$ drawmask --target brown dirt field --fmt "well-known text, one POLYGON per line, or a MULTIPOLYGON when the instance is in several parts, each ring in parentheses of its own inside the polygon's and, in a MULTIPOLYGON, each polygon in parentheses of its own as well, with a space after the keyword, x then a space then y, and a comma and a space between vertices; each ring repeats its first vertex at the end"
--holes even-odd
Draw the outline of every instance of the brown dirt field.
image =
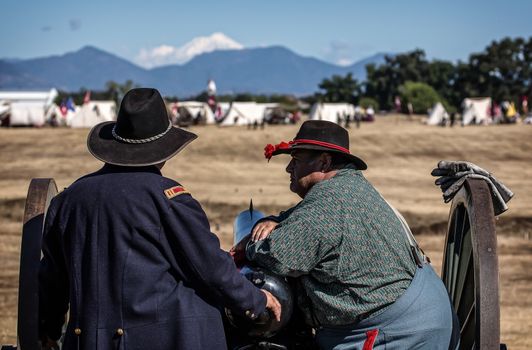
MULTIPOLYGON (((440 270, 449 205, 443 203, 439 189, 434 186, 430 172, 439 160, 468 160, 488 169, 516 193, 509 205, 510 209, 497 219, 501 296, 501 340, 512 349, 532 349, 532 189, 532 126, 522 125, 442 128, 425 126, 417 122, 409 122, 395 116, 378 118, 374 124, 363 124, 360 129, 351 128, 351 150, 368 163, 367 177, 386 198, 404 214, 425 251, 430 255, 437 271, 440 270)), ((163 174, 179 181, 202 203, 210 219, 213 231, 217 233, 226 249, 231 245, 232 220, 239 211, 246 209, 251 196, 256 208, 269 214, 297 203, 298 198, 288 191, 288 175, 284 170, 288 160, 288 156, 280 156, 267 163, 262 155, 264 144, 291 140, 300 126, 273 126, 254 131, 243 128, 222 128, 208 126, 191 128, 200 137, 166 165, 163 174)), ((60 188, 64 188, 77 178, 100 167, 101 163, 94 159, 86 149, 87 130, 45 129, 0 129, 0 264, 5 267, 0 271, 0 344, 16 343, 17 292, 21 223, 26 193, 30 179, 37 177, 53 177, 60 188)))

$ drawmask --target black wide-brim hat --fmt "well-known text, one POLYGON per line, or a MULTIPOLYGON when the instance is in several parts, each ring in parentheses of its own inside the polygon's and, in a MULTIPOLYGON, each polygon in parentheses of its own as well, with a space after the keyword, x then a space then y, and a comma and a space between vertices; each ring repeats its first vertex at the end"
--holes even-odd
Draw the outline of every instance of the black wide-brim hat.
POLYGON ((122 166, 147 166, 161 163, 173 157, 198 136, 195 134, 173 126, 168 117, 166 106, 160 94, 156 89, 146 88, 137 88, 129 91, 123 98, 116 122, 104 122, 93 127, 88 136, 87 145, 90 153, 96 158, 106 163, 122 166))
POLYGON ((289 154, 293 151, 298 150, 306 150, 331 152, 342 155, 345 159, 353 163, 359 171, 367 169, 367 164, 360 158, 350 153, 349 146, 349 135, 346 129, 335 123, 327 121, 317 120, 310 120, 303 123, 294 139, 288 143, 282 142, 276 145, 267 145, 265 148, 265 156, 269 159, 273 156, 280 154, 289 154))

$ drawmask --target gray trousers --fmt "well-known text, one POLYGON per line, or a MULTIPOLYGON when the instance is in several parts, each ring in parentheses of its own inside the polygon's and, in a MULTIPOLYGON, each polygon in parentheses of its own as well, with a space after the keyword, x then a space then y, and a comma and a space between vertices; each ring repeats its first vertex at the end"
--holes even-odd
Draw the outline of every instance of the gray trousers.
POLYGON ((418 349, 445 350, 458 348, 459 334, 457 328, 457 319, 445 287, 430 265, 424 263, 423 268, 417 269, 411 284, 404 294, 385 310, 381 313, 363 320, 355 325, 338 327, 323 327, 318 329, 316 337, 321 349, 348 350, 365 350, 418 349))

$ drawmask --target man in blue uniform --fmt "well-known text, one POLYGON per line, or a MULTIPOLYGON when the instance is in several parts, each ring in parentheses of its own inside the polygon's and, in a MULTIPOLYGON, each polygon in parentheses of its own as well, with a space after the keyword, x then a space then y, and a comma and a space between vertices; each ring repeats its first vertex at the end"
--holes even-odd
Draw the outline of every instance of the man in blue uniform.
POLYGON ((272 295, 255 287, 238 272, 229 255, 220 249, 219 239, 210 232, 208 220, 198 202, 178 183, 161 175, 160 170, 165 162, 196 138, 195 134, 172 126, 168 118, 165 103, 156 89, 133 89, 124 97, 116 122, 105 122, 93 128, 88 137, 88 150, 105 164, 101 170, 81 178, 54 198, 47 213, 43 241, 43 255, 39 277, 40 289, 40 334, 45 347, 51 347, 60 336, 66 313, 70 308, 63 349, 226 349, 226 344, 219 307, 225 306, 252 319, 268 308, 279 318, 280 306, 272 295))

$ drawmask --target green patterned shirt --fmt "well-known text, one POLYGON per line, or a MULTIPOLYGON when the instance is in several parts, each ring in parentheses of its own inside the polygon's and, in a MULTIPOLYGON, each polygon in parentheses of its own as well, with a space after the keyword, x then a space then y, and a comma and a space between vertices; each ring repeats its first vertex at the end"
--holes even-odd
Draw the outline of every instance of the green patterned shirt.
POLYGON ((323 326, 347 325, 352 324, 370 315, 379 313, 401 296, 410 284, 416 268, 406 236, 399 220, 390 207, 371 184, 365 179, 360 171, 352 169, 341 169, 333 178, 315 184, 299 204, 276 217, 270 217, 279 222, 275 230, 265 239, 247 247, 247 256, 259 265, 279 275, 297 277, 310 303, 310 308, 302 307, 308 321, 313 319, 323 326))

